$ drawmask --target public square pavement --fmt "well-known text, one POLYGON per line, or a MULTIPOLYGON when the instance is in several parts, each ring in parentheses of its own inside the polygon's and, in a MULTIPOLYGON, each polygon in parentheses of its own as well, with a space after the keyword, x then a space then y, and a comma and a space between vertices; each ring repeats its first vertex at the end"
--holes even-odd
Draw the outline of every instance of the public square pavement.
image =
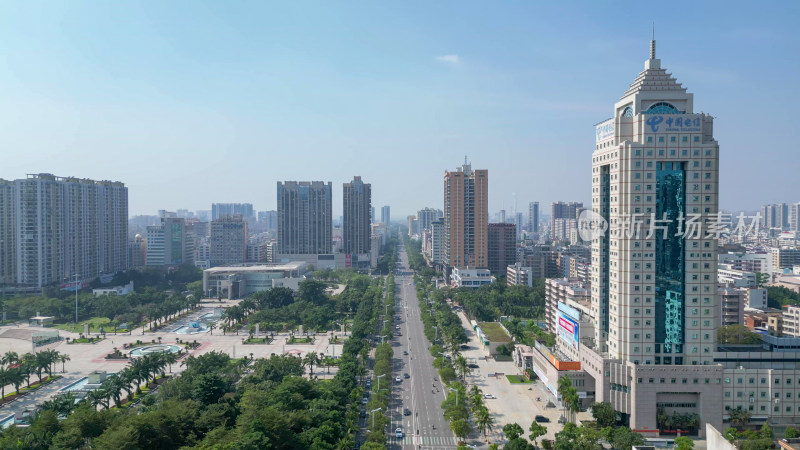
MULTIPOLYGON (((162 344, 175 344, 178 338, 185 342, 197 341, 200 345, 197 349, 187 351, 189 355, 197 356, 213 351, 226 353, 233 357, 244 357, 267 358, 274 354, 291 354, 302 357, 310 352, 316 352, 322 356, 341 355, 342 344, 329 344, 330 333, 317 335, 314 344, 286 344, 290 333, 278 333, 270 344, 242 344, 248 336, 248 332, 230 333, 224 335, 219 329, 197 334, 178 334, 173 331, 186 323, 221 306, 228 306, 239 302, 235 301, 215 302, 201 304, 201 308, 191 313, 190 317, 180 319, 175 323, 153 332, 138 328, 128 333, 106 333, 106 339, 94 344, 67 344, 65 340, 39 347, 34 350, 54 349, 69 356, 71 360, 66 362, 63 374, 61 362, 55 365, 54 375, 64 375, 61 379, 16 401, 0 407, 0 418, 32 409, 38 404, 56 395, 58 390, 98 370, 115 373, 123 369, 130 360, 108 360, 104 358, 116 348, 124 352, 122 344, 134 344, 138 340, 159 343, 159 336, 162 344)), ((20 355, 34 351, 31 341, 23 338, 36 331, 53 331, 54 328, 34 327, 21 322, 20 325, 0 326, 0 355, 12 350, 20 355)), ((314 366, 314 375, 320 378, 332 377, 336 372, 336 367, 328 368, 314 366)), ((61 337, 77 338, 80 334, 58 330, 61 337)), ((172 365, 172 372, 177 373, 183 370, 180 362, 172 365)), ((6 389, 6 393, 14 391, 10 384, 6 389)), ((37 379, 34 374, 32 381, 37 379)), ((97 336, 97 332, 90 335, 97 336)), ((264 336, 263 330, 260 337, 264 336)))

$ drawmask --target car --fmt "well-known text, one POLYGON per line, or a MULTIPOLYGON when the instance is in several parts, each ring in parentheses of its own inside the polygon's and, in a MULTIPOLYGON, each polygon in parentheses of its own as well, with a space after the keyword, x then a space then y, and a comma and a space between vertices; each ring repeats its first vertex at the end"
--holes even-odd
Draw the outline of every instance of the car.
POLYGON ((399 376, 398 375, 395 379, 395 381, 399 383, 400 382, 402 382, 402 378, 399 376))
POLYGON ((363 397, 362 400, 362 404, 367 404, 369 400, 368 397, 363 397))
POLYGON ((403 438, 403 433, 402 428, 399 427, 395 430, 395 434, 396 438, 403 438))
POLYGON ((404 416, 408 416, 411 415, 411 411, 407 408, 404 408, 403 413, 404 416))
POLYGON ((496 399, 496 397, 492 394, 486 393, 488 394, 484 394, 484 398, 489 399, 496 399))
POLYGON ((361 418, 365 418, 367 415, 366 411, 365 410, 361 410, 359 415, 360 415, 361 418))
POLYGON ((396 328, 398 330, 401 328, 400 325, 396 325, 395 329, 396 328))
POLYGON ((547 417, 540 415, 536 415, 535 417, 535 421, 537 422, 544 423, 549 423, 550 421, 547 417))
POLYGON ((479 365, 474 363, 471 363, 467 365, 469 368, 476 369, 474 368, 479 368, 479 365))
POLYGON ((408 355, 408 352, 407 351, 403 351, 403 355, 406 356, 408 355))
POLYGON ((411 377, 410 376, 408 373, 404 373, 403 376, 403 378, 407 379, 411 377))

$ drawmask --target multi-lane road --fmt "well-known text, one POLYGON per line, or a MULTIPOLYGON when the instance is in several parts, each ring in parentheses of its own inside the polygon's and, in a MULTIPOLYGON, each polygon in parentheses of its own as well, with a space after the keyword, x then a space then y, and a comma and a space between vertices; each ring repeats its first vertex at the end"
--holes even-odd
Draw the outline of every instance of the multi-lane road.
POLYGON ((401 245, 399 254, 401 259, 396 272, 397 297, 393 324, 395 335, 392 342, 394 352, 392 381, 392 397, 389 416, 391 420, 388 443, 390 448, 442 450, 456 448, 456 441, 443 415, 441 404, 445 397, 445 391, 433 366, 433 359, 429 351, 430 344, 425 337, 420 316, 422 310, 416 295, 412 272, 408 266, 407 254, 401 245), (395 430, 399 427, 403 432, 403 438, 395 438, 395 430), (408 409, 409 415, 404 415, 404 409, 408 409), (404 374, 408 374, 409 378, 404 378, 404 374))

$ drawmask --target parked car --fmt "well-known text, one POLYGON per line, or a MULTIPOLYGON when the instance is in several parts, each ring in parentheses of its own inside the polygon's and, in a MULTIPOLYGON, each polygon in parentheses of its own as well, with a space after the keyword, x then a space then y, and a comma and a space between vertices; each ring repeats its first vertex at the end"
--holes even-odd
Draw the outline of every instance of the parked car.
POLYGON ((404 408, 403 413, 404 416, 408 416, 411 415, 411 411, 407 408, 404 408))
POLYGON ((538 422, 545 423, 549 423, 550 421, 547 417, 540 415, 536 415, 535 417, 535 421, 538 422))
POLYGON ((403 378, 407 379, 411 377, 410 376, 408 373, 404 373, 403 376, 403 378))
POLYGON ((469 365, 468 363, 468 367, 473 369, 478 368, 479 368, 479 365, 474 363, 470 363, 469 365))
POLYGON ((403 355, 406 356, 408 355, 408 352, 407 351, 403 351, 403 355))
POLYGON ((400 382, 402 382, 402 378, 399 376, 398 375, 395 379, 395 381, 399 383, 400 382))
POLYGON ((368 402, 369 401, 368 397, 363 397, 362 400, 362 404, 366 405, 368 402))
POLYGON ((492 394, 486 393, 488 394, 484 394, 484 398, 489 399, 496 399, 496 397, 492 394))

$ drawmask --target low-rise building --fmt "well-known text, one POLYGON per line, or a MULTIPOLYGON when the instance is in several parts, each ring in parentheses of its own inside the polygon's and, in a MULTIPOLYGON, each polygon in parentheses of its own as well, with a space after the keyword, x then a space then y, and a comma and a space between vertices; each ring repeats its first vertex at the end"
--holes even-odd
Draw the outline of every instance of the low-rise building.
POLYGON ((731 265, 723 264, 719 264, 717 272, 718 283, 723 286, 736 288, 745 287, 756 287, 756 273, 733 269, 731 265))
POLYGON ((720 318, 722 327, 735 324, 742 324, 744 321, 744 307, 746 300, 746 294, 747 290, 743 289, 720 288, 717 293, 719 300, 718 302, 721 310, 720 318))
POLYGON ((304 279, 304 275, 308 270, 308 264, 299 260, 282 264, 271 264, 248 266, 221 266, 208 269, 203 271, 203 288, 207 295, 213 295, 226 297, 230 299, 244 298, 254 292, 268 290, 274 287, 282 286, 296 288, 298 283, 304 279))
POLYGON ((483 285, 490 284, 495 281, 495 277, 491 275, 491 272, 487 269, 464 268, 454 267, 452 273, 453 287, 467 287, 475 289, 483 285))
POLYGON ((533 278, 530 267, 523 267, 518 263, 514 263, 516 264, 507 266, 506 276, 507 286, 513 286, 518 285, 533 286, 533 278))
POLYGON ((546 280, 546 291, 545 318, 547 325, 548 331, 555 332, 556 328, 556 321, 559 302, 567 304, 579 304, 589 308, 591 301, 591 291, 588 285, 575 278, 552 278, 546 280))
POLYGON ((107 295, 120 295, 120 296, 129 294, 134 291, 134 282, 130 281, 127 285, 104 288, 98 288, 92 290, 94 296, 107 295))

